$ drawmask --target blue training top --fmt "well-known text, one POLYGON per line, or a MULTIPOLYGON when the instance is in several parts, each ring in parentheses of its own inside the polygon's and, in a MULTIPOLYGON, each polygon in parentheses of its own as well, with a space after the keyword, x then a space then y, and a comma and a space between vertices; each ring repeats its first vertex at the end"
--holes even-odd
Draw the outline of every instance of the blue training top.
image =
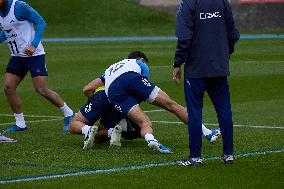
MULTIPOLYGON (((37 47, 40 41, 41 41, 42 35, 44 31, 46 24, 42 17, 30 6, 25 2, 21 1, 17 1, 15 4, 15 11, 14 13, 17 20, 22 21, 27 20, 32 23, 36 26, 35 30, 35 34, 34 39, 31 44, 32 46, 37 47)), ((12 4, 12 0, 7 0, 7 8, 5 12, 4 11, 4 15, 2 11, 0 11, 0 16, 3 17, 7 16, 10 10, 12 4)), ((0 43, 1 43, 6 40, 6 37, 3 31, 0 34, 0 43)))

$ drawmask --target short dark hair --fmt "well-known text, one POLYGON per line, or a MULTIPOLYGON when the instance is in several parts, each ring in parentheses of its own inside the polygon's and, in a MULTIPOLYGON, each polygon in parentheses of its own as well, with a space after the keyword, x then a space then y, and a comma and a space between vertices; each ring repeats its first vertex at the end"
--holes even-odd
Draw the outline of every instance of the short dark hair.
POLYGON ((136 59, 141 58, 145 59, 145 60, 148 64, 148 59, 144 53, 139 51, 135 51, 131 52, 128 56, 128 59, 136 59))

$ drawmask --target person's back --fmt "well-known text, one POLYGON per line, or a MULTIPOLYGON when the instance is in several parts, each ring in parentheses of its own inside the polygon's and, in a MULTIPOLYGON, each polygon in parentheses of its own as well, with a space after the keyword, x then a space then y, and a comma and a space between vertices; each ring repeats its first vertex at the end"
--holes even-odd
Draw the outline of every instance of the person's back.
MULTIPOLYGON (((186 38, 190 38, 191 42, 190 51, 188 51, 185 67, 185 77, 189 78, 199 78, 208 77, 225 76, 229 76, 229 52, 230 54, 229 39, 230 28, 231 22, 230 7, 227 0, 192 0, 183 2, 190 7, 189 18, 177 19, 177 29, 176 34, 179 39, 186 38), (184 28, 182 23, 180 28, 178 23, 184 21, 191 28, 189 33, 184 28)), ((185 17, 182 14, 181 17, 185 17)))
MULTIPOLYGON (((141 74, 142 70, 142 67, 139 66, 138 61, 141 62, 141 61, 134 59, 125 59, 113 64, 108 68, 106 70, 104 75, 105 79, 106 94, 108 94, 108 89, 111 83, 119 77, 124 74, 129 72, 133 72, 139 74, 141 74)), ((143 64, 145 63, 141 63, 139 64, 143 64)), ((147 68, 148 70, 148 67, 147 68)))

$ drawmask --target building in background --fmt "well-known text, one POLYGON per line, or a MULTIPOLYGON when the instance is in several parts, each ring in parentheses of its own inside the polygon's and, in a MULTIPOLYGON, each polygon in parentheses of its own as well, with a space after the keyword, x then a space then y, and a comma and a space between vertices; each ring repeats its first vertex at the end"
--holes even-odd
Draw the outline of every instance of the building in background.
MULTIPOLYGON (((284 0, 230 0, 231 5, 234 12, 236 22, 239 28, 248 30, 252 29, 265 30, 269 29, 272 30, 279 30, 284 29, 284 0)), ((156 9, 166 11, 172 14, 176 14, 176 7, 179 1, 180 0, 133 0, 143 5, 152 7, 156 9)))

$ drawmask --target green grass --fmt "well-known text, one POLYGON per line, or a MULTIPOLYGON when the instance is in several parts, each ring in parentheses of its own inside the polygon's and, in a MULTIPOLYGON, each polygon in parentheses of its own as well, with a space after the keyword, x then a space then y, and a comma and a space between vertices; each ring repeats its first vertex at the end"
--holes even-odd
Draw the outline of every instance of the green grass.
MULTIPOLYGON (((41 121, 51 118, 39 118, 26 116, 26 120, 39 122, 28 122, 29 130, 24 133, 12 133, 6 136, 18 139, 18 143, 0 144, 0 180, 4 179, 54 174, 101 168, 110 168, 124 166, 180 160, 188 157, 188 138, 186 126, 177 124, 168 124, 154 123, 155 135, 162 143, 170 147, 174 152, 172 156, 152 154, 144 140, 124 141, 120 150, 110 150, 107 144, 95 145, 94 149, 87 151, 82 150, 82 136, 73 135, 62 132, 63 120, 41 121)), ((9 184, 0 184, 0 189, 20 188, 190 188, 284 188, 284 157, 283 153, 243 157, 239 157, 234 165, 228 166, 221 164, 219 160, 205 161, 201 168, 181 167, 176 165, 110 173, 104 173, 9 184)), ((172 81, 172 64, 176 43, 172 41, 151 41, 149 42, 93 42, 71 43, 45 43, 47 67, 49 72, 48 82, 50 88, 58 92, 71 108, 77 111, 87 100, 82 93, 82 87, 90 81, 101 74, 109 65, 125 57, 130 51, 138 49, 143 51, 148 55, 150 60, 151 80, 164 90, 174 99, 184 105, 183 84, 177 85, 172 81)), ((241 40, 236 48, 236 52, 231 58, 231 75, 229 79, 231 91, 234 125, 284 127, 284 118, 283 114, 284 104, 284 40, 280 39, 266 40, 241 40)), ((113 0, 109 1, 89 0, 74 1, 68 0, 31 1, 27 1, 45 18, 47 25, 44 37, 92 37, 125 36, 153 36, 174 35, 175 18, 164 13, 155 12, 148 8, 139 6, 129 0, 113 0)), ((235 153, 240 153, 284 149, 284 129, 271 129, 244 127, 234 127, 234 134, 235 153)), ((62 116, 61 112, 44 99, 36 94, 32 86, 29 74, 18 88, 18 93, 22 100, 23 112, 28 115, 62 116)), ((14 117, 1 115, 11 113, 2 89, 0 95, 0 130, 10 126, 6 123, 14 122, 14 117)), ((215 113, 208 96, 205 95, 203 117, 204 123, 213 124, 217 122, 215 113)), ((202 153, 204 157, 221 155, 222 147, 221 139, 213 145, 204 140, 202 153)), ((4 75, 9 53, 6 44, 0 44, 0 74, 4 75)), ((147 113, 153 121, 178 121, 176 117, 166 112, 147 113)), ((244 33, 283 33, 283 29, 278 31, 247 31, 244 33)), ((157 108, 147 104, 143 104, 143 110, 152 110, 157 108)), ((3 79, 0 84, 3 89, 3 79)))
MULTIPOLYGON (((83 137, 62 133, 62 119, 57 121, 29 123, 29 131, 24 133, 12 133, 7 136, 17 139, 17 143, 0 145, 1 154, 0 159, 0 179, 4 179, 78 171, 83 169, 108 168, 131 165, 179 160, 188 157, 187 131, 186 126, 173 124, 154 124, 155 136, 164 144, 170 147, 174 152, 173 156, 153 154, 148 148, 144 140, 124 141, 119 151, 109 149, 108 144, 96 145, 94 149, 89 151, 82 151, 82 143, 83 137)), ((212 188, 212 182, 215 188, 284 188, 284 178, 283 153, 238 158, 235 164, 231 166, 223 166, 219 160, 205 161, 204 166, 196 169, 191 167, 169 166, 111 173, 94 174, 85 176, 74 176, 57 179, 34 181, 0 185, 0 188, 72 188, 85 187, 108 188, 112 187, 121 188, 185 188, 189 187, 200 188, 212 188)), ((102 73, 104 69, 114 62, 123 58, 133 49, 143 50, 150 57, 151 80, 164 90, 173 98, 184 105, 183 86, 175 84, 171 78, 171 64, 176 43, 172 41, 154 41, 152 42, 117 42, 77 43, 45 43, 47 55, 46 59, 49 73, 48 83, 50 87, 58 92, 73 109, 77 110, 87 101, 81 92, 84 85, 102 73)), ((283 109, 284 105, 284 91, 283 87, 284 79, 284 40, 241 40, 237 47, 236 52, 231 58, 231 72, 230 83, 234 121, 235 125, 260 125, 284 127, 283 109)), ((284 147, 283 129, 262 129, 243 127, 235 127, 234 131, 235 151, 239 153, 277 149, 284 147)), ((23 110, 26 115, 40 115, 61 116, 60 112, 44 99, 36 94, 32 86, 30 76, 27 76, 19 88, 18 93, 22 100, 23 110)), ((204 139, 202 152, 204 157, 221 155, 222 145, 220 140, 213 145, 208 144, 204 139)), ((204 107, 203 118, 205 123, 217 123, 214 110, 207 95, 204 100, 204 107)), ((178 121, 176 117, 166 112, 149 113, 151 120, 170 121, 178 121)), ((7 48, 1 44, 0 58, 0 72, 3 76, 9 56, 7 48)), ((11 113, 2 90, 0 96, 1 108, 0 113, 11 113)), ((14 122, 13 117, 0 116, 0 129, 4 129, 8 126, 1 123, 14 122)), ((143 109, 152 110, 157 108, 150 105, 144 104, 143 109)), ((25 117, 29 121, 47 118, 39 118, 25 117)), ((0 85, 4 85, 2 79, 0 85)))
POLYGON ((62 0, 40 0, 34 1, 28 0, 29 4, 37 10, 47 22, 47 28, 44 35, 46 37, 94 37, 117 36, 144 36, 167 35, 174 35, 175 18, 165 13, 160 12, 156 12, 146 7, 142 7, 130 0, 113 0, 109 1, 95 0, 82 0, 78 1, 62 0))

